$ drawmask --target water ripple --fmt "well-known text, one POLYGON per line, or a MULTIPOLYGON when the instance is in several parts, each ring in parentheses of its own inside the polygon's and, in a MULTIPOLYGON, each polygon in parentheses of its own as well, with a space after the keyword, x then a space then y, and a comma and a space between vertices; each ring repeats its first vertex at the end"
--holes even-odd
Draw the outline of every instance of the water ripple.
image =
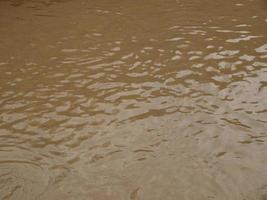
POLYGON ((0 2, 0 145, 0 199, 88 199, 88 195, 95 199, 232 199, 265 199, 267 193, 266 182, 266 155, 267 95, 267 73, 266 14, 263 1, 257 0, 246 2, 237 1, 231 2, 206 0, 200 3, 196 0, 190 1, 157 0, 153 2, 129 1, 120 2, 96 1, 16 1, 6 0, 0 2))

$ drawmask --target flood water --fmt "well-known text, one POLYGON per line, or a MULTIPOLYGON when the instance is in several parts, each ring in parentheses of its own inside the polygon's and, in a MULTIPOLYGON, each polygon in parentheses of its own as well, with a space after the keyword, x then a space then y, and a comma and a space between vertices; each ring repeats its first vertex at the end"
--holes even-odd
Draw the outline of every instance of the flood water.
POLYGON ((267 200, 267 0, 97 0, 0 0, 0 200, 9 200, 193 200, 267 200))

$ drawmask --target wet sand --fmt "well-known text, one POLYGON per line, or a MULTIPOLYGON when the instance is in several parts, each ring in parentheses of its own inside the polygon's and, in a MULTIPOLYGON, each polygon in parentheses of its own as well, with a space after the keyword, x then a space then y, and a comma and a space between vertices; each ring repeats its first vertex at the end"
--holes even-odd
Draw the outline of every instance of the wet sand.
POLYGON ((0 200, 9 200, 150 200, 267 200, 267 0, 262 0, 175 0, 134 1, 102 0, 97 1, 85 0, 0 0, 0 200))

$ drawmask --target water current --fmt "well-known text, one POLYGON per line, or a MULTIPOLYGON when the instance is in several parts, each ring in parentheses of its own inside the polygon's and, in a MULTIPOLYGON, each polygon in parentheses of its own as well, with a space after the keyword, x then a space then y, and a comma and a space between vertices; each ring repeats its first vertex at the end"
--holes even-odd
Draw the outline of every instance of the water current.
POLYGON ((0 200, 7 200, 210 200, 267 200, 267 0, 261 0, 73 0, 0 0, 0 200))

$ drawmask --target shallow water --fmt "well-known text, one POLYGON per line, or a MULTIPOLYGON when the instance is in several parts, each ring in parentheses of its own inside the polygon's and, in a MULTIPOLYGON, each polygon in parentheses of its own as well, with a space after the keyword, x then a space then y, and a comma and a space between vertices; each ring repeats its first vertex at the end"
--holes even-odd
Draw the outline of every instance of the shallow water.
POLYGON ((267 11, 267 0, 261 0, 156 0, 152 1, 84 0, 0 0, 0 199, 25 200, 37 199, 114 200, 267 200, 267 11))

